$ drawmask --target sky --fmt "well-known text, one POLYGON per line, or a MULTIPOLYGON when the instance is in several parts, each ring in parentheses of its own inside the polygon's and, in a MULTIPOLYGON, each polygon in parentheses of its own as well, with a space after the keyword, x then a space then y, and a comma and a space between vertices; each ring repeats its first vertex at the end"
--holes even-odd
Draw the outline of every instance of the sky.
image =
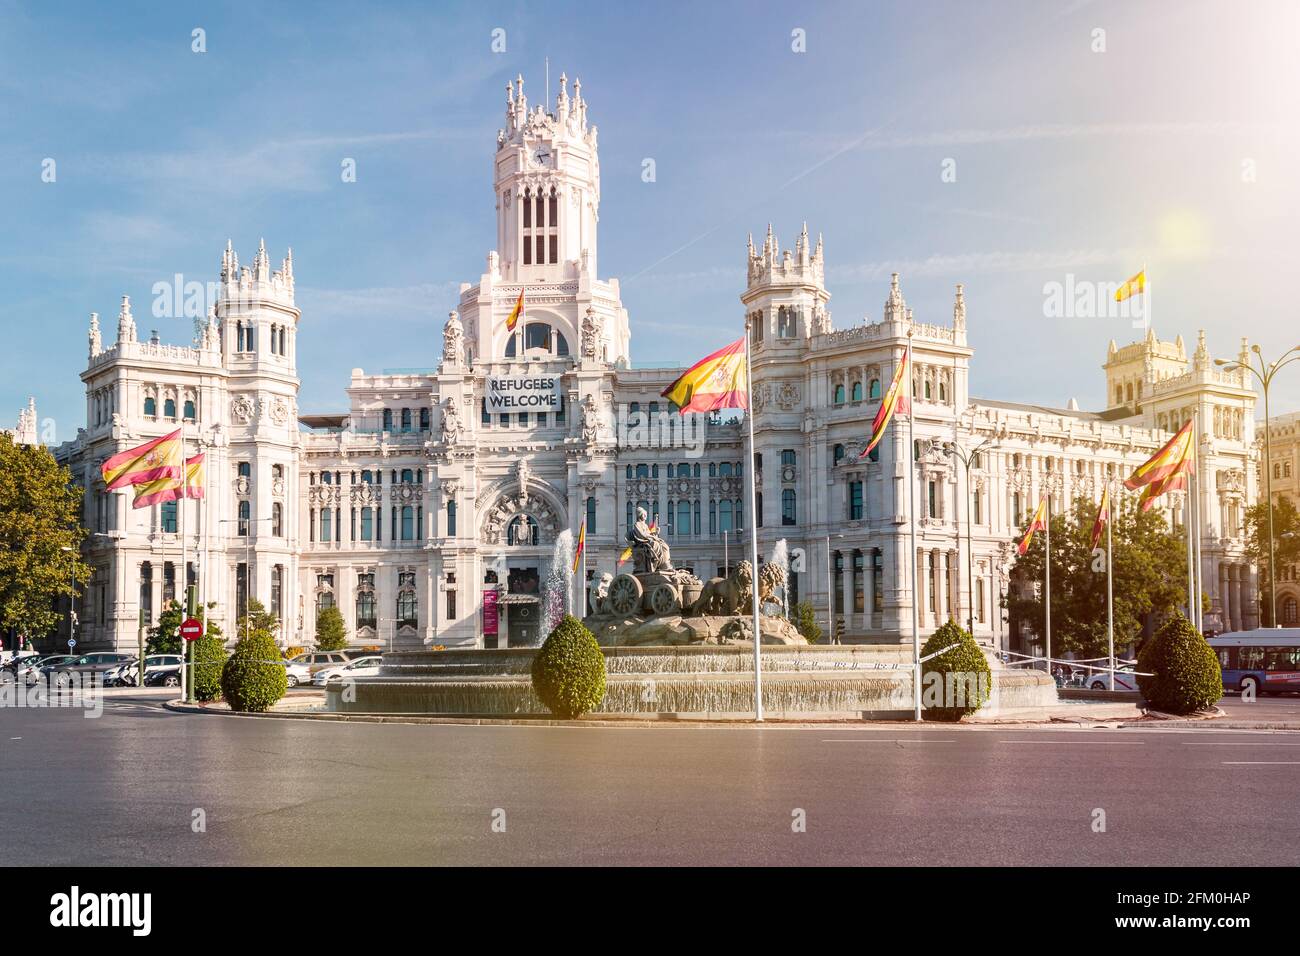
MULTIPOLYGON (((0 424, 10 426, 30 394, 53 441, 70 440, 86 418, 83 386, 89 312, 97 312, 111 342, 121 294, 131 295, 140 335, 188 345, 192 320, 150 316, 155 281, 215 281, 227 238, 247 263, 264 237, 273 264, 292 246, 301 319, 297 346, 303 413, 344 410, 349 370, 435 365, 460 282, 477 282, 496 236, 491 166, 507 80, 522 73, 531 102, 563 72, 581 79, 601 152, 600 274, 621 279, 635 366, 688 364, 739 333, 747 235, 773 230, 791 248, 803 222, 824 236, 830 308, 838 329, 880 319, 892 271, 919 322, 950 323, 954 284, 965 283, 973 395, 1003 400, 1102 408, 1106 343, 1141 336, 1124 317, 1050 314, 1045 290, 1053 284, 1119 282, 1146 266, 1156 334, 1194 344, 1201 328, 1214 355, 1234 358, 1245 335, 1271 358, 1300 342, 1300 313, 1292 287, 1300 245, 1300 3, 1273 2, 758 3, 175 3, 0 3, 0 424), (356 160, 356 182, 342 182, 343 160, 356 160), (644 159, 654 159, 655 181, 643 181, 644 159)), ((1300 409, 1300 362, 1273 385, 1273 414, 1300 409)))

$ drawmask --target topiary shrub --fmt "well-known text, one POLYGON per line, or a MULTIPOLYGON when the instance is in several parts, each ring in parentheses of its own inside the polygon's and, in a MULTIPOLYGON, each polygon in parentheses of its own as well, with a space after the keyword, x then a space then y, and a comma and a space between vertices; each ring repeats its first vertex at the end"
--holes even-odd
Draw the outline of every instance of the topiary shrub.
POLYGON ((227 657, 224 638, 219 627, 214 623, 208 625, 208 631, 193 643, 193 695, 199 701, 212 701, 221 695, 221 681, 224 663, 227 657))
POLYGON ((548 637, 534 658, 531 670, 533 690, 554 716, 566 719, 576 718, 600 705, 606 689, 606 669, 604 655, 593 634, 579 620, 566 614, 548 637))
POLYGON ((1222 675, 1217 655, 1197 630, 1183 615, 1179 614, 1166 621, 1142 649, 1138 657, 1138 686, 1147 702, 1160 711, 1175 714, 1184 714, 1209 708, 1223 696, 1222 675), (1140 676, 1144 672, 1154 676, 1140 676))
POLYGON ((222 693, 232 710, 247 712, 262 712, 268 709, 284 695, 287 689, 287 672, 272 633, 279 624, 274 615, 268 613, 260 602, 254 600, 249 602, 249 612, 239 623, 241 637, 232 654, 225 662, 221 674, 220 684, 222 693))
POLYGON ((989 699, 992 683, 992 674, 987 659, 971 635, 950 619, 925 644, 921 652, 922 658, 956 644, 954 649, 922 663, 922 712, 924 719, 939 721, 959 721, 963 716, 974 713, 989 699))

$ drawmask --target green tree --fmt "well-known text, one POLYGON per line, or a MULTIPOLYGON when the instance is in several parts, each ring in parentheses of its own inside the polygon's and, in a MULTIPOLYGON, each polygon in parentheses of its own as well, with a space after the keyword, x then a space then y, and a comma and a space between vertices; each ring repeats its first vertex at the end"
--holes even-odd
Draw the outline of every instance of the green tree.
POLYGON ((86 533, 81 525, 82 490, 73 484, 70 471, 59 466, 45 446, 19 446, 6 434, 0 434, 0 632, 11 628, 25 636, 45 636, 55 631, 65 616, 58 608, 58 600, 73 593, 75 583, 82 584, 89 580, 91 569, 80 560, 79 547, 86 533))
POLYGON ((992 678, 991 669, 983 652, 970 634, 950 619, 928 639, 921 651, 922 659, 945 648, 953 648, 922 663, 922 699, 925 706, 923 717, 928 720, 957 722, 965 715, 975 713, 991 696, 992 678))
POLYGON ((600 705, 606 693, 606 667, 604 655, 595 637, 581 622, 571 615, 565 615, 552 631, 534 657, 531 667, 532 686, 537 696, 554 715, 563 719, 577 718, 600 705))
POLYGON ((146 654, 179 654, 183 652, 184 641, 179 634, 179 627, 187 617, 180 602, 173 600, 168 602, 160 614, 157 625, 149 630, 146 645, 146 654))
MULTIPOLYGON (((1268 531, 1269 507, 1263 501, 1246 510, 1246 553, 1259 571, 1259 589, 1262 626, 1273 626, 1270 595, 1268 531)), ((1300 512, 1288 498, 1282 496, 1272 507, 1274 540, 1274 561, 1278 568, 1300 563, 1300 512)))
MULTIPOLYGON (((1119 647, 1138 642, 1146 631, 1186 603, 1186 547, 1181 534, 1173 533, 1159 510, 1143 512, 1136 505, 1136 496, 1125 496, 1118 501, 1112 500, 1112 550, 1115 644, 1119 647)), ((1095 554, 1090 548, 1092 528, 1096 517, 1097 502, 1080 496, 1067 514, 1054 514, 1051 519, 1052 563, 1052 655, 1071 651, 1083 658, 1104 656, 1107 646, 1107 590, 1104 535, 1095 554)), ((1017 557, 1012 574, 1021 581, 1037 585, 1021 596, 1014 587, 1002 601, 1013 620, 1028 625, 1037 635, 1045 635, 1045 607, 1042 592, 1044 577, 1046 536, 1039 531, 1025 555, 1017 557)))
POLYGON ((796 626, 800 634, 811 644, 815 644, 819 642, 822 636, 822 631, 816 619, 816 613, 811 603, 804 601, 795 605, 794 609, 796 620, 796 626))
POLYGON ((337 606, 332 605, 322 609, 318 612, 316 624, 316 649, 323 651, 341 650, 348 646, 347 635, 343 618, 337 606))
POLYGON ((247 613, 238 618, 236 628, 236 640, 241 641, 249 637, 261 635, 267 638, 274 644, 275 640, 275 635, 279 627, 279 622, 277 617, 266 609, 264 605, 256 598, 252 598, 248 601, 247 613))
POLYGON ((204 635, 193 642, 192 654, 194 681, 194 695, 197 700, 206 702, 218 698, 221 693, 221 679, 224 663, 228 655, 225 648, 225 640, 221 627, 214 621, 206 625, 204 635))
POLYGON ((1222 697, 1224 688, 1218 657, 1200 632, 1181 614, 1174 614, 1160 629, 1141 651, 1138 658, 1138 686, 1147 702, 1160 711, 1175 714, 1185 714, 1209 708, 1222 697))

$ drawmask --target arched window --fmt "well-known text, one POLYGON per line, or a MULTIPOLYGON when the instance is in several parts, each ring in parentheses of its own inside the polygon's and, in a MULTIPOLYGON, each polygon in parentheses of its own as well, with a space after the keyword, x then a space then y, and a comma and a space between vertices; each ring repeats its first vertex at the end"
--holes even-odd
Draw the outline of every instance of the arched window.
POLYGON ((393 427, 393 417, 391 409, 385 408, 382 414, 382 429, 385 431, 391 431, 393 427))
POLYGON ((794 489, 787 488, 782 491, 782 526, 792 526, 796 524, 796 494, 794 489))
POLYGON ((320 519, 320 540, 324 543, 329 543, 332 539, 332 531, 333 509, 329 508, 325 508, 321 510, 320 519))
POLYGON ((397 599, 397 623, 399 627, 418 627, 416 592, 412 587, 399 592, 397 599))
POLYGON ((457 518, 457 503, 453 500, 447 502, 447 521, 446 532, 447 536, 452 537, 456 536, 457 532, 456 528, 457 518))
POLYGON ((412 506, 403 506, 401 510, 401 540, 409 541, 414 539, 414 510, 412 506))
POLYGON ((691 509, 689 500, 680 500, 677 504, 676 535, 690 535, 691 509))
POLYGON ((862 384, 859 380, 852 383, 851 392, 851 401, 856 402, 862 401, 863 395, 862 384))
POLYGON ((411 468, 401 469, 400 478, 402 483, 410 484, 413 483, 414 473, 411 468))
POLYGON ((429 408, 425 407, 420 408, 419 421, 419 427, 420 431, 428 431, 430 428, 430 413, 429 408))
POLYGON ((871 378, 869 385, 868 396, 870 400, 878 400, 881 396, 881 386, 879 378, 871 378))
POLYGON ((144 403, 144 414, 148 417, 155 417, 157 413, 156 399, 152 396, 146 396, 144 403))
POLYGON ((537 545, 539 541, 539 526, 535 519, 528 515, 520 515, 511 521, 507 529, 507 545, 537 545))
POLYGON ((932 388, 931 383, 927 380, 924 384, 924 396, 927 401, 932 397, 932 388))
POLYGON ((251 513, 251 506, 249 500, 240 500, 238 507, 238 517, 237 530, 238 536, 248 536, 251 513))
POLYGON ((412 416, 410 408, 402 408, 400 414, 401 432, 410 432, 412 427, 412 416))
POLYGON ((845 402, 845 388, 841 383, 834 386, 833 399, 833 404, 840 405, 845 402))
POLYGON ((196 418, 196 409, 194 401, 191 399, 187 399, 184 403, 183 409, 184 419, 188 421, 194 421, 196 418))
POLYGON ((1284 599, 1282 610, 1282 624, 1289 626, 1293 626, 1297 624, 1297 601, 1295 597, 1288 597, 1284 599))
POLYGON ((374 591, 368 589, 359 591, 356 598, 356 625, 358 629, 366 628, 375 629, 377 625, 374 591))
POLYGON ((530 322, 525 328, 525 350, 540 349, 550 352, 551 347, 552 326, 543 322, 530 322))
POLYGON ((176 399, 168 397, 164 403, 164 417, 171 419, 176 419, 176 399))

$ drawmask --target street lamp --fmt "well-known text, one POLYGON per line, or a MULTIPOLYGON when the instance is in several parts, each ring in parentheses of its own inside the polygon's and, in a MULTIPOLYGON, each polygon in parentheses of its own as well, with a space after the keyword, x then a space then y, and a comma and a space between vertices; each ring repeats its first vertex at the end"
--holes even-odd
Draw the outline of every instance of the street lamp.
POLYGON ((1278 627, 1276 611, 1276 591, 1273 504, 1271 488, 1271 475, 1272 471, 1269 398, 1269 389, 1274 377, 1281 368, 1300 358, 1300 345, 1291 348, 1276 361, 1268 364, 1263 357, 1260 347, 1256 344, 1251 346, 1251 350, 1259 360, 1258 370, 1251 362, 1232 361, 1216 359, 1214 363, 1228 371, 1243 370, 1249 371, 1262 385, 1265 407, 1265 478, 1268 522, 1270 617, 1272 627, 1278 627))
POLYGON ((945 454, 961 462, 964 468, 966 496, 967 577, 968 607, 968 631, 973 637, 974 627, 973 576, 972 511, 970 472, 972 462, 977 461, 982 452, 995 446, 991 438, 986 438, 973 448, 965 449, 955 441, 945 442, 942 447, 945 454))
POLYGON ((831 534, 825 535, 827 560, 826 564, 828 593, 827 598, 828 624, 828 644, 840 643, 836 640, 836 620, 834 610, 835 591, 832 564, 831 539, 845 539, 845 534, 841 533, 831 534))
POLYGON ((249 610, 251 595, 252 539, 253 538, 251 525, 259 523, 270 522, 274 521, 273 517, 255 518, 249 518, 219 519, 218 524, 234 524, 246 526, 246 546, 245 579, 244 583, 245 589, 244 615, 245 619, 245 639, 248 635, 250 626, 249 610))

